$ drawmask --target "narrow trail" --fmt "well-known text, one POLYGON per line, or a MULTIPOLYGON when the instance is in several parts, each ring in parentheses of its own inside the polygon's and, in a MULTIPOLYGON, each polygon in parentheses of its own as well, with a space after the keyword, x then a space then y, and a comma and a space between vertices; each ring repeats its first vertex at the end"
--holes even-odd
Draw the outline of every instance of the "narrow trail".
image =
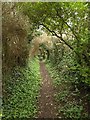
POLYGON ((40 92, 39 103, 39 107, 38 118, 56 118, 56 107, 54 99, 54 91, 51 78, 49 75, 49 74, 46 68, 44 63, 42 62, 40 62, 40 70, 42 78, 42 84, 40 92))

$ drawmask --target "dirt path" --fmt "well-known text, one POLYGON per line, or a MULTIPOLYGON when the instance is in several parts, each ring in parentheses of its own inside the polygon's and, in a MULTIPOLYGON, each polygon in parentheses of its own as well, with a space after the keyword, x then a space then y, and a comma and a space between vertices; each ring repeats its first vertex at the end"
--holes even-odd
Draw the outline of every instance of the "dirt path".
POLYGON ((54 99, 53 100, 54 91, 52 83, 52 81, 46 68, 44 63, 42 62, 40 62, 40 70, 42 78, 42 84, 40 92, 39 103, 39 109, 38 118, 56 118, 56 107, 54 99))

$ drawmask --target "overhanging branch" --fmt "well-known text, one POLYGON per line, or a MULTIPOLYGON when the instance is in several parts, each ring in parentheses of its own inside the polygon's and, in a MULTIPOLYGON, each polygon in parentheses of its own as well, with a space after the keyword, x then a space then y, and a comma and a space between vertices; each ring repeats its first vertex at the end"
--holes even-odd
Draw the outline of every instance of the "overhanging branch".
POLYGON ((47 30, 53 34, 63 42, 64 42, 64 44, 68 46, 70 49, 74 50, 72 46, 71 46, 60 36, 54 31, 49 29, 46 25, 42 23, 43 24, 39 24, 44 26, 42 27, 45 27, 47 30))

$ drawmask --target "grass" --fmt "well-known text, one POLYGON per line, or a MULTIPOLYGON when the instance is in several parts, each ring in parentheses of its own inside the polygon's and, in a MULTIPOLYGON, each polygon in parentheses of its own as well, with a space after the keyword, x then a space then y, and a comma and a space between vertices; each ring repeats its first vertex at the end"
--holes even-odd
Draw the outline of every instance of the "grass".
POLYGON ((4 90, 3 107, 3 119, 8 120, 6 119, 21 118, 34 118, 37 112, 37 98, 39 94, 40 85, 41 79, 39 67, 39 61, 36 59, 32 59, 34 60, 29 60, 27 66, 25 67, 17 67, 14 69, 13 70, 11 74, 7 75, 5 75, 3 79, 4 79, 4 90))

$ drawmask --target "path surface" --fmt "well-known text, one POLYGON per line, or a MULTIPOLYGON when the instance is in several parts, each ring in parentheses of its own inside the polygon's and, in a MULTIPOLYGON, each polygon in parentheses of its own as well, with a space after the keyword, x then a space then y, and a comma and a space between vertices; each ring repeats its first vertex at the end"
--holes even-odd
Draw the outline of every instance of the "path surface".
POLYGON ((39 109, 38 118, 56 118, 56 107, 53 95, 54 95, 54 91, 52 83, 52 81, 46 68, 44 63, 42 62, 40 62, 40 70, 42 78, 42 84, 40 92, 39 103, 39 109))

